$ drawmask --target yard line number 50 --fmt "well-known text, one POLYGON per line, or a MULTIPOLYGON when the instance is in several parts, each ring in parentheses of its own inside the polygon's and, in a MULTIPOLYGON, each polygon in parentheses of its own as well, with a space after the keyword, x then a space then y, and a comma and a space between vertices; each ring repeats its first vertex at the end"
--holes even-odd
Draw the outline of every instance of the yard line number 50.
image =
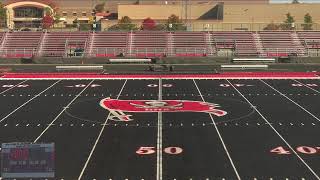
MULTIPOLYGON (((154 147, 139 147, 139 148, 136 152, 137 154, 142 155, 148 155, 156 153, 156 148, 154 147)), ((179 147, 167 147, 163 149, 164 152, 168 154, 175 155, 179 154, 183 152, 183 149, 179 147)))

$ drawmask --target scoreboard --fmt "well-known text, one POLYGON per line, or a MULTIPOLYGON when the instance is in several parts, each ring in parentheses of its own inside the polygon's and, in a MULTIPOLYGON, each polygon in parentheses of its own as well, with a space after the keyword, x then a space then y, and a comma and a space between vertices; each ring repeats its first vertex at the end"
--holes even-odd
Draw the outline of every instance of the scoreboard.
POLYGON ((54 178, 54 160, 55 158, 54 143, 43 144, 25 143, 2 143, 1 148, 1 177, 4 178, 54 178))

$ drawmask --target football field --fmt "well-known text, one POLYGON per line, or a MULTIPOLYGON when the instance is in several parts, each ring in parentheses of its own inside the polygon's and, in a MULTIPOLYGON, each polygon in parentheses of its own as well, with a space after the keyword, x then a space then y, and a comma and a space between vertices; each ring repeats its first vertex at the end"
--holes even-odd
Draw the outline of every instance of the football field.
POLYGON ((185 78, 156 77, 136 78, 112 76, 114 78, 82 78, 76 79, 60 78, 0 78, 0 143, 17 142, 55 143, 55 179, 112 180, 180 180, 279 179, 305 180, 320 179, 320 78, 298 78, 294 77, 282 78, 265 77, 245 78, 203 78, 189 76, 185 78))

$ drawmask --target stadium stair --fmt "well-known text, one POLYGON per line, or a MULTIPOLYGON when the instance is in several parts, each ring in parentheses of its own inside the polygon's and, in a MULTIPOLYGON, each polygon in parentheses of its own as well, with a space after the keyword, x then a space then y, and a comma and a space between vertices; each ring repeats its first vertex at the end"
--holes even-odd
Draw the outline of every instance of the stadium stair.
POLYGON ((67 52, 69 48, 73 48, 77 47, 82 48, 84 49, 88 38, 89 33, 87 32, 48 32, 46 38, 45 38, 43 43, 41 52, 42 56, 47 57, 63 57, 67 56, 67 52))
POLYGON ((293 40, 291 36, 291 32, 287 31, 260 31, 259 34, 261 38, 262 45, 267 57, 286 57, 292 55, 297 55, 298 51, 295 46, 293 40))

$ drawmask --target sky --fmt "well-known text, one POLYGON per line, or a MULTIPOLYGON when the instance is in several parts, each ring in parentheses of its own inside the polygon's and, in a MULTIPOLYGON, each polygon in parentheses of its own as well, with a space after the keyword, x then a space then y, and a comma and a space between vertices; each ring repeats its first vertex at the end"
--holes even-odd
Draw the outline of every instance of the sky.
MULTIPOLYGON (((270 0, 271 3, 288 3, 292 2, 292 0, 270 0)), ((299 2, 304 3, 320 3, 320 0, 299 0, 299 2)))

